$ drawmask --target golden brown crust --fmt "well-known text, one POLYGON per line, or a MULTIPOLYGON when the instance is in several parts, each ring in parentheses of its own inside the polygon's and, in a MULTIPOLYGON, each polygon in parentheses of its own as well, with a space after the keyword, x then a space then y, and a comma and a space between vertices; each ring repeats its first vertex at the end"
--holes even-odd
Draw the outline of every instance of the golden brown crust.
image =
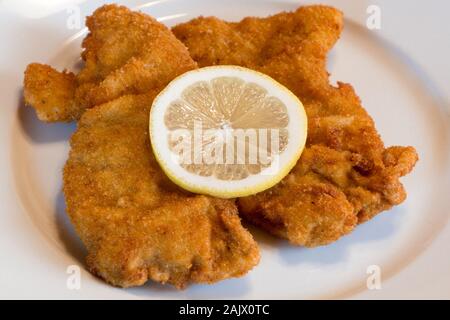
POLYGON ((49 66, 35 63, 29 65, 25 71, 24 84, 24 99, 26 105, 33 106, 36 111, 38 118, 43 121, 52 122, 61 120, 68 121, 74 120, 80 116, 78 107, 73 102, 76 86, 75 74, 68 72, 58 72, 49 66))
POLYGON ((259 250, 251 235, 242 227, 235 202, 190 194, 181 190, 166 177, 153 157, 148 134, 148 114, 154 97, 175 76, 196 67, 187 50, 165 27, 146 15, 134 13, 123 7, 109 5, 98 9, 87 21, 90 33, 83 43, 85 66, 77 76, 70 73, 60 73, 44 65, 30 64, 25 75, 25 95, 27 103, 34 106, 42 121, 67 121, 80 118, 78 128, 71 140, 71 151, 64 170, 64 191, 68 213, 75 228, 88 250, 87 264, 90 271, 114 285, 124 287, 142 285, 148 280, 169 283, 181 288, 192 282, 210 283, 244 274, 259 262, 259 250))
POLYGON ((72 73, 58 72, 45 65, 31 64, 25 73, 24 92, 26 102, 35 108, 39 117, 43 121, 69 121, 79 118, 87 108, 110 101, 125 94, 141 94, 157 88, 162 88, 176 76, 196 67, 196 63, 191 59, 185 46, 163 25, 150 16, 137 12, 133 12, 123 6, 111 5, 105 5, 96 10, 87 20, 87 25, 90 32, 83 42, 84 51, 82 57, 85 62, 83 69, 75 77, 72 73), (57 94, 52 99, 52 94, 57 94))
POLYGON ((259 250, 251 235, 241 224, 234 201, 217 199, 188 193, 174 185, 163 173, 152 154, 148 133, 148 113, 154 93, 142 96, 124 96, 113 101, 86 111, 78 123, 78 128, 71 140, 71 152, 64 170, 64 191, 69 215, 78 233, 90 252, 87 261, 90 270, 113 285, 124 287, 140 285, 149 280, 172 284, 180 288, 191 282, 211 283, 231 277, 239 277, 248 271, 259 262, 259 250))
POLYGON ((357 223, 357 219, 353 211, 353 207, 339 189, 330 183, 317 181, 311 177, 310 181, 305 179, 299 184, 292 184, 287 187, 276 187, 267 192, 263 192, 252 197, 240 198, 239 203, 239 208, 247 220, 277 236, 288 239, 293 244, 311 247, 327 244, 335 241, 352 230, 357 223))
POLYGON ((303 101, 308 117, 308 138, 306 148, 297 165, 285 179, 273 188, 256 195, 239 199, 240 213, 249 220, 274 234, 288 239, 298 245, 312 246, 328 244, 351 231, 357 223, 366 221, 378 213, 402 202, 407 195, 398 179, 410 171, 417 160, 417 155, 413 147, 393 147, 385 149, 372 120, 362 106, 351 85, 338 82, 337 87, 330 85, 326 68, 326 55, 339 37, 343 27, 343 14, 334 8, 323 6, 307 6, 290 13, 282 13, 266 18, 246 18, 237 23, 229 23, 213 17, 201 17, 174 27, 172 31, 189 49, 191 56, 201 66, 221 64, 235 64, 258 70, 271 76, 290 89, 303 101))
POLYGON ((168 28, 148 15, 138 12, 133 12, 125 7, 113 5, 107 5, 98 9, 88 18, 86 24, 91 32, 83 42, 83 57, 86 62, 86 67, 77 75, 80 83, 96 83, 93 87, 89 89, 84 98, 87 105, 92 106, 106 102, 125 94, 135 94, 144 93, 155 88, 162 88, 176 76, 189 70, 196 68, 196 63, 191 59, 185 46, 175 38, 168 28))

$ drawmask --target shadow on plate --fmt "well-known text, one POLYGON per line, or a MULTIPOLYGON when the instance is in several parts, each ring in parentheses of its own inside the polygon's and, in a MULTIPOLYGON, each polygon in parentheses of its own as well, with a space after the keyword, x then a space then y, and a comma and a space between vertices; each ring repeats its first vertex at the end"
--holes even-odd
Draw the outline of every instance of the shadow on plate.
MULTIPOLYGON (((25 106, 23 96, 23 89, 18 92, 18 99, 17 116, 19 125, 21 129, 32 142, 38 144, 45 144, 69 140, 76 127, 76 123, 47 123, 40 121, 37 117, 35 112, 32 107, 25 106)), ((54 207, 54 219, 57 230, 57 235, 64 248, 68 254, 75 258, 80 265, 84 265, 84 258, 86 254, 86 250, 74 230, 66 213, 64 196, 61 190, 57 195, 54 207)))
POLYGON ((394 208, 387 212, 382 213, 373 219, 356 227, 352 233, 329 245, 313 248, 298 247, 291 245, 288 241, 274 237, 260 229, 253 226, 245 225, 251 232, 257 242, 261 245, 276 249, 282 262, 288 265, 299 265, 303 263, 309 264, 310 263, 323 265, 336 264, 346 260, 352 246, 363 243, 385 240, 391 237, 396 233, 401 221, 405 218, 406 211, 401 206, 394 208))

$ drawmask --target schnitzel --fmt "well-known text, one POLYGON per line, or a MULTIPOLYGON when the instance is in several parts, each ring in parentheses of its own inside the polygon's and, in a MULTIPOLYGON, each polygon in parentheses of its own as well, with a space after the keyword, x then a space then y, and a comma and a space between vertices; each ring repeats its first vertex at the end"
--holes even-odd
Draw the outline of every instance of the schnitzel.
POLYGON ((188 193, 171 182, 161 170, 151 151, 148 129, 148 117, 150 104, 156 92, 145 95, 127 95, 86 111, 78 122, 78 129, 71 139, 71 151, 64 170, 64 191, 68 212, 77 232, 88 249, 87 263, 90 270, 113 285, 124 287, 142 285, 149 279, 160 282, 169 283, 181 288, 190 282, 208 283, 243 275, 259 262, 259 253, 257 245, 250 234, 241 224, 234 201, 220 199, 188 193))
POLYGON ((35 63, 29 65, 25 71, 24 88, 25 103, 35 109, 40 120, 49 122, 62 121, 70 121, 78 119, 87 108, 110 101, 125 94, 138 94, 147 92, 154 89, 161 89, 177 76, 189 70, 196 68, 196 63, 191 59, 185 46, 174 38, 173 34, 165 26, 149 16, 138 12, 131 12, 128 8, 111 5, 106 5, 96 10, 94 14, 88 17, 86 21, 89 33, 82 43, 84 49, 82 56, 84 67, 77 75, 68 71, 59 72, 47 65, 35 63))
POLYGON ((69 216, 78 234, 88 249, 87 264, 91 271, 111 284, 122 287, 142 285, 148 280, 172 284, 180 289, 191 282, 209 283, 243 275, 259 262, 259 250, 251 235, 241 224, 234 200, 223 200, 186 192, 171 182, 158 165, 151 150, 148 130, 149 112, 154 96, 175 76, 196 67, 187 50, 171 33, 168 29, 149 16, 114 5, 107 5, 98 9, 86 21, 91 32, 83 42, 85 66, 80 73, 58 72, 45 65, 33 64, 28 67, 25 76, 25 100, 35 108, 40 119, 46 121, 67 121, 79 118, 77 129, 72 138, 70 155, 64 169, 64 193, 69 216))
POLYGON ((406 193, 398 178, 410 172, 418 159, 415 149, 411 147, 385 147, 375 128, 373 121, 361 105, 360 100, 351 85, 340 82, 335 86, 330 85, 326 68, 326 55, 338 39, 343 27, 342 13, 334 8, 323 6, 306 6, 289 13, 282 13, 266 18, 246 18, 237 23, 226 22, 214 17, 200 17, 174 27, 172 31, 188 48, 192 57, 201 67, 212 65, 239 65, 265 73, 282 83, 302 100, 308 116, 308 138, 305 150, 301 158, 290 174, 274 187, 258 194, 238 199, 238 206, 243 217, 273 234, 290 240, 293 244, 311 247, 330 243, 353 230, 357 224, 369 220, 380 212, 404 201, 406 193))
POLYGON ((71 139, 71 151, 64 170, 64 192, 69 216, 78 234, 88 249, 87 266, 92 272, 113 285, 124 287, 142 285, 148 280, 172 284, 180 289, 192 282, 209 283, 245 274, 259 262, 259 250, 250 233, 242 226, 239 215, 277 236, 285 238, 294 244, 310 247, 331 243, 354 229, 357 225, 404 201, 406 193, 399 179, 411 171, 418 158, 414 148, 397 146, 386 148, 376 130, 373 122, 350 85, 339 82, 336 86, 330 85, 326 68, 326 55, 338 39, 343 27, 343 16, 338 10, 324 6, 307 6, 290 13, 282 13, 266 18, 247 18, 237 23, 229 23, 213 17, 201 17, 174 27, 172 32, 151 17, 116 5, 106 5, 96 10, 86 21, 90 33, 83 42, 84 68, 77 74, 66 71, 60 72, 45 64, 30 64, 25 72, 24 87, 25 102, 36 110, 39 119, 49 122, 78 120, 77 130, 71 139), (257 194, 235 200, 226 200, 190 193, 173 184, 162 171, 151 150, 148 125, 149 110, 156 95, 175 77, 196 67, 220 64, 239 65, 265 73, 286 86, 303 101, 308 117, 308 141, 302 156, 292 171, 276 186, 257 194))

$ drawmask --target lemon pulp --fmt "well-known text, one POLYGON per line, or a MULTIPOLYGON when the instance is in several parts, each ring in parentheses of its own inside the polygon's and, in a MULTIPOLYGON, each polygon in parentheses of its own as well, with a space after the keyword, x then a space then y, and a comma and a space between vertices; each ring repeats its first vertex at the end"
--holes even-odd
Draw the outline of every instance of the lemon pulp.
POLYGON ((226 198, 251 194, 261 191, 273 185, 283 178, 295 164, 299 157, 306 141, 306 115, 302 104, 290 91, 269 77, 249 69, 233 66, 216 66, 203 68, 188 72, 173 80, 155 99, 150 113, 150 133, 152 145, 156 158, 170 179, 187 190, 226 198))

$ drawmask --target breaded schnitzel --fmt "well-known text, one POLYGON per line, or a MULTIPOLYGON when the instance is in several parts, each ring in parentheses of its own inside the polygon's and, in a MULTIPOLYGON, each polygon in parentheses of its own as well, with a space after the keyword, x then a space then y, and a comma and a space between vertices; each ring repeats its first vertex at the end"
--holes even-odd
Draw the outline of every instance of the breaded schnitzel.
POLYGON ((78 123, 78 129, 71 139, 70 155, 64 170, 64 191, 68 212, 77 232, 89 251, 87 262, 90 270, 111 284, 123 287, 142 285, 149 279, 182 287, 191 282, 209 283, 242 275, 258 263, 259 257, 258 248, 251 235, 241 224, 234 201, 218 199, 186 192, 172 183, 161 170, 151 151, 148 129, 148 113, 154 94, 124 96, 86 111, 78 123))
POLYGON ((25 94, 27 102, 33 105, 41 119, 45 121, 67 121, 81 117, 76 131, 71 140, 71 151, 64 170, 64 192, 68 213, 75 228, 88 250, 87 265, 91 271, 113 285, 124 287, 141 285, 150 280, 172 284, 181 289, 190 282, 208 283, 243 275, 259 262, 259 250, 251 235, 241 224, 235 202, 185 192, 168 179, 154 159, 148 132, 149 112, 154 96, 175 76, 196 67, 187 50, 171 33, 167 28, 150 17, 115 5, 107 5, 97 10, 86 20, 91 32, 83 43, 86 65, 78 75, 57 72, 46 66, 33 64, 28 67, 25 77, 25 94))
POLYGON ((78 119, 87 108, 110 101, 125 94, 136 94, 145 93, 153 89, 162 88, 178 75, 195 68, 196 64, 190 57, 184 45, 180 43, 166 27, 147 15, 114 5, 106 5, 96 10, 86 21, 89 32, 82 45, 84 49, 82 56, 85 63, 83 69, 76 75, 70 72, 58 72, 49 66, 35 63, 29 65, 25 73, 24 88, 25 103, 34 107, 40 120, 49 122, 60 121, 70 121, 78 119))
MULTIPOLYGON (((25 98, 43 121, 68 121, 80 118, 77 130, 71 140, 71 152, 64 170, 64 190, 68 213, 78 233, 89 250, 87 264, 91 271, 114 285, 125 287, 144 284, 148 279, 183 287, 190 282, 212 282, 244 274, 259 262, 259 254, 257 246, 248 231, 241 225, 235 202, 186 192, 172 183, 161 170, 151 151, 148 130, 148 114, 153 98, 173 77, 197 67, 187 50, 165 27, 145 15, 112 4, 97 10, 87 21, 90 33, 83 43, 85 66, 79 74, 59 72, 45 65, 31 64, 25 74, 25 98)), ((343 26, 341 12, 329 7, 311 6, 301 8, 292 13, 282 13, 265 19, 247 18, 239 23, 228 23, 215 18, 199 18, 174 28, 172 32, 188 46, 190 54, 202 66, 218 64, 237 64, 266 73, 286 86, 301 98, 308 114, 309 132, 307 147, 293 171, 273 188, 252 196, 238 199, 239 211, 246 219, 276 235, 289 239, 294 244, 312 246, 327 244, 350 232, 356 225, 403 201, 406 195, 398 178, 410 172, 418 158, 413 147, 397 147, 385 148, 373 124, 350 85, 341 83, 336 87, 330 85, 325 67, 326 55, 338 38, 343 26)))
POLYGON ((306 109, 309 124, 307 146, 300 160, 290 174, 274 187, 258 194, 238 200, 240 212, 246 219, 278 236, 289 239, 292 243, 311 247, 332 242, 351 231, 359 223, 369 220, 378 213, 402 202, 407 197, 399 178, 411 171, 418 157, 413 147, 397 147, 385 148, 370 117, 361 105, 359 98, 349 84, 339 83, 337 87, 330 85, 326 68, 326 55, 338 39, 343 27, 342 13, 333 8, 324 6, 307 6, 290 13, 282 13, 266 18, 246 18, 238 23, 229 23, 213 17, 201 17, 174 27, 172 31, 187 46, 192 57, 201 67, 220 64, 239 65, 266 73, 293 91, 302 101, 306 109))

